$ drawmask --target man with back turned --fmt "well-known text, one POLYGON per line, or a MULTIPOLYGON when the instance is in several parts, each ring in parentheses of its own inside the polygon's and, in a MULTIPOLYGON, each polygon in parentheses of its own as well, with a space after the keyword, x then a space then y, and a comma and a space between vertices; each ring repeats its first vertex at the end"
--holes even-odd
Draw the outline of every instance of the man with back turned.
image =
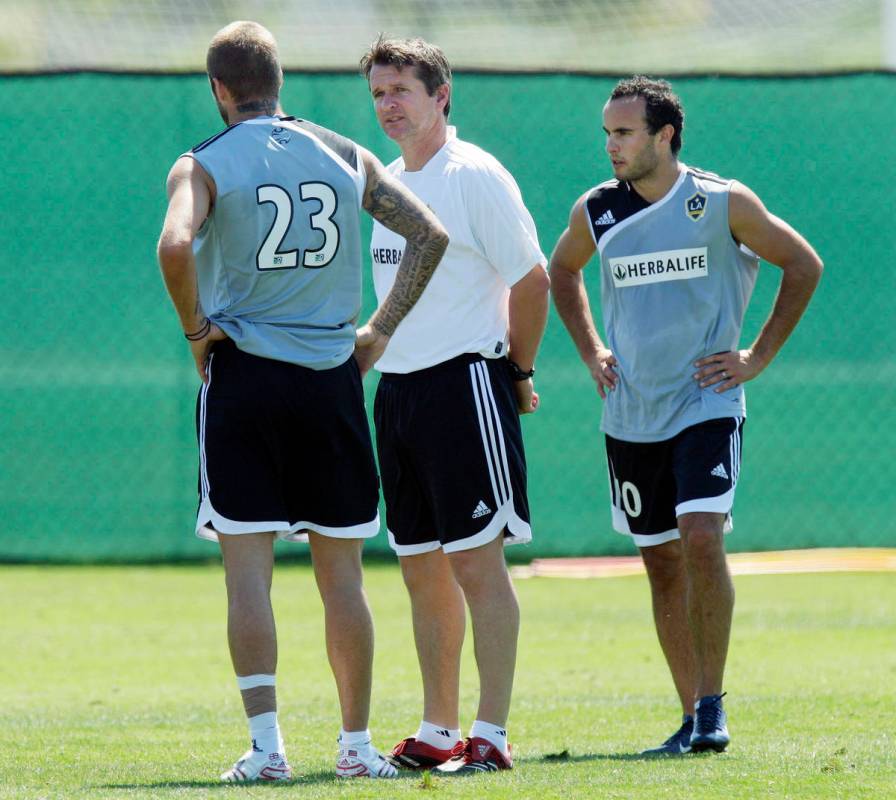
POLYGON ((274 539, 307 539, 325 612, 327 650, 343 714, 335 773, 342 777, 394 777, 397 771, 372 746, 368 729, 374 633, 360 573, 362 542, 378 532, 378 483, 360 380, 421 294, 447 245, 447 234, 429 210, 387 173, 377 159, 348 139, 309 122, 283 115, 278 103, 282 74, 274 37, 256 22, 235 22, 216 33, 208 50, 207 63, 212 93, 228 128, 177 159, 168 177, 169 206, 158 248, 163 276, 203 382, 198 400, 197 427, 200 449, 200 501, 196 534, 220 543, 226 575, 230 651, 249 724, 251 747, 221 778, 226 781, 285 780, 291 777, 277 718, 275 687, 277 644, 270 598, 274 539), (361 303, 361 253, 359 214, 361 208, 408 241, 393 291, 365 326, 355 329, 361 303))

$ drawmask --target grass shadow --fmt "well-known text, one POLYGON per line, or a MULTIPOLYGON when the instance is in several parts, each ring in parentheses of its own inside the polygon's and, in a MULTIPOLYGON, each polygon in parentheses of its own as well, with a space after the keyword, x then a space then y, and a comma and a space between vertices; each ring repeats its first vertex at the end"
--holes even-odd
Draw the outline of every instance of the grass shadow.
MULTIPOLYGON (((256 787, 263 786, 272 790, 280 790, 305 785, 334 784, 343 785, 347 780, 337 777, 331 770, 319 770, 298 775, 288 781, 259 781, 242 784, 238 783, 227 783, 216 780, 202 780, 162 781, 138 783, 113 783, 94 785, 98 789, 117 789, 124 790, 147 789, 211 789, 216 788, 226 791, 242 785, 256 787)), ((403 781, 412 780, 421 781, 421 774, 408 772, 401 772, 396 780, 403 781)))
POLYGON ((675 761, 685 758, 699 757, 706 754, 698 754, 692 753, 677 755, 649 755, 638 753, 588 753, 573 755, 566 751, 539 756, 525 757, 515 759, 515 763, 550 764, 578 763, 600 761, 611 761, 632 762, 636 761, 653 762, 675 761))

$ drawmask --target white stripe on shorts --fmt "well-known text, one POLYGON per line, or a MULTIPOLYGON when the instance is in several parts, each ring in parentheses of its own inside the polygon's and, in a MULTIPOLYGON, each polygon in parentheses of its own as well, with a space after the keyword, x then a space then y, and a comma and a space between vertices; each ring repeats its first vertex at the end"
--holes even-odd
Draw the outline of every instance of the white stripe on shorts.
POLYGON ((200 426, 199 433, 201 500, 210 496, 210 487, 207 470, 207 462, 205 448, 205 436, 207 405, 207 397, 212 378, 212 367, 213 353, 209 355, 207 366, 208 383, 203 384, 200 397, 200 426))
POLYGON ((497 507, 503 506, 510 497, 510 485, 505 452, 503 464, 499 461, 500 453, 504 451, 503 434, 488 382, 488 375, 484 373, 485 366, 481 361, 470 365, 471 384, 479 423, 485 457, 493 490, 494 501, 497 507))
POLYGON ((736 460, 732 464, 732 469, 734 477, 733 482, 735 486, 738 480, 741 468, 742 450, 742 429, 744 420, 742 417, 737 419, 736 429, 733 435, 736 441, 735 450, 736 460))
POLYGON ((491 382, 486 363, 484 361, 476 364, 477 369, 480 373, 481 379, 486 389, 494 417, 500 454, 499 475, 503 475, 506 492, 504 499, 506 501, 512 497, 512 492, 510 480, 510 472, 508 462, 502 425, 496 402, 493 394, 491 382))

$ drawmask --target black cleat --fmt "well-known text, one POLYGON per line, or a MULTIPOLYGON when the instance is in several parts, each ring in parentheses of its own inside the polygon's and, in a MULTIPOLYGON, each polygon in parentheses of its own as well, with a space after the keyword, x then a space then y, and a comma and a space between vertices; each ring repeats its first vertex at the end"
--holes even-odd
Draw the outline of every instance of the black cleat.
POLYGON ((690 715, 684 715, 681 727, 660 746, 643 750, 640 755, 649 757, 672 756, 676 756, 686 754, 691 752, 691 746, 690 742, 692 733, 694 728, 694 718, 690 715))
POLYGON ((702 698, 696 703, 694 728, 690 741, 691 750, 696 753, 711 750, 723 752, 731 740, 727 728, 727 717, 722 705, 723 695, 711 695, 702 698))

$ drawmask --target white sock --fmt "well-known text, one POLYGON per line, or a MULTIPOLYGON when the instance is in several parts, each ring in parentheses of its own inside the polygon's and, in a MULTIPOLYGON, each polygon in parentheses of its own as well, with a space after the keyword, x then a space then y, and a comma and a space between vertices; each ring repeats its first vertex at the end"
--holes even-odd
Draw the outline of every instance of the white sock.
POLYGON ((259 749, 265 753, 278 753, 284 756, 282 739, 277 719, 277 712, 267 712, 249 718, 249 731, 254 747, 259 749))
POLYGON ((435 725, 424 720, 421 724, 414 736, 415 739, 434 747, 445 750, 450 749, 460 740, 460 729, 448 729, 444 727, 435 725))
POLYGON ((371 743, 371 735, 369 729, 358 731, 346 731, 341 728, 338 741, 341 745, 346 747, 361 748, 371 743))
POLYGON ((497 726, 493 724, 479 720, 475 720, 471 728, 470 733, 470 738, 483 738, 490 742, 504 755, 508 754, 507 743, 507 734, 506 729, 497 726))

